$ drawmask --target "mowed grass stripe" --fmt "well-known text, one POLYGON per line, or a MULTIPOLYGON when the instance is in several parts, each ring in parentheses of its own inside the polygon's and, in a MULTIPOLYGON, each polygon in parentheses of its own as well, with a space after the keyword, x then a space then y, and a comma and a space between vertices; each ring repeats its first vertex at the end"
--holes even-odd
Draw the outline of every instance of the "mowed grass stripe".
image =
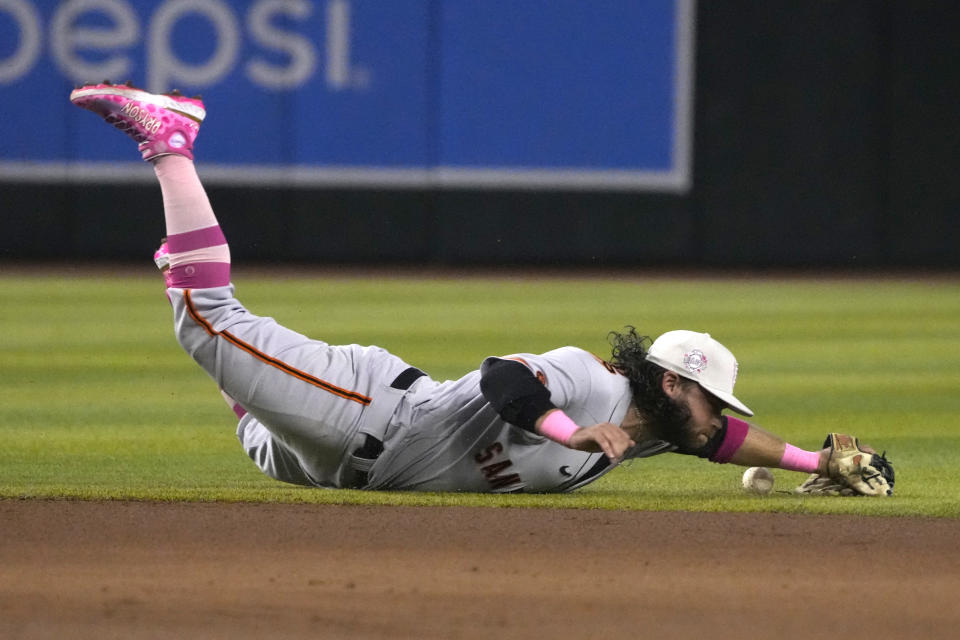
MULTIPOLYGON (((889 500, 803 498, 780 492, 761 499, 739 491, 740 470, 674 454, 632 463, 576 494, 556 496, 505 496, 324 491, 285 486, 261 475, 245 457, 234 436, 234 422, 208 377, 181 352, 171 332, 171 312, 156 278, 146 270, 144 277, 0 277, 0 439, 0 497, 253 501, 805 512, 960 516, 960 441, 960 372, 953 365, 960 355, 960 283, 955 280, 873 280, 597 278, 533 278, 301 277, 238 273, 239 295, 254 312, 270 316, 300 332, 335 343, 379 344, 439 378, 455 378, 478 366, 486 355, 542 351, 572 343, 602 355, 608 351, 606 332, 631 324, 652 335, 674 328, 705 330, 730 346, 742 362, 737 394, 759 413, 755 420, 806 448, 816 448, 829 430, 852 432, 890 453, 898 468, 897 496, 889 500)), ((790 489, 803 479, 799 473, 776 472, 778 489, 790 489)))

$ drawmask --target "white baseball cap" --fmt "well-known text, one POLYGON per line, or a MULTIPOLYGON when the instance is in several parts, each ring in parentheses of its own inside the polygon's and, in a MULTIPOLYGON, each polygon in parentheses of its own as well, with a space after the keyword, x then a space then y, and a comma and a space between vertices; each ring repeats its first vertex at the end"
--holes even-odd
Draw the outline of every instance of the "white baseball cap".
POLYGON ((663 334, 655 340, 648 351, 646 359, 664 368, 696 382, 707 391, 727 404, 731 409, 745 416, 754 416, 753 412, 733 395, 738 369, 738 362, 729 350, 708 334, 684 330, 675 330, 663 334))

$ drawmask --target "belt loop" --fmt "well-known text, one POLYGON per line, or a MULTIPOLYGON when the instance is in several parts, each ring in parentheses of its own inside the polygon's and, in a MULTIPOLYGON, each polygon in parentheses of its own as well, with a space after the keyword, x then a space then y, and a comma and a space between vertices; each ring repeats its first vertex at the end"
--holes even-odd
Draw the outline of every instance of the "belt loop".
POLYGON ((392 381, 389 387, 400 390, 408 390, 416 380, 427 375, 416 367, 410 366, 402 372, 392 381))

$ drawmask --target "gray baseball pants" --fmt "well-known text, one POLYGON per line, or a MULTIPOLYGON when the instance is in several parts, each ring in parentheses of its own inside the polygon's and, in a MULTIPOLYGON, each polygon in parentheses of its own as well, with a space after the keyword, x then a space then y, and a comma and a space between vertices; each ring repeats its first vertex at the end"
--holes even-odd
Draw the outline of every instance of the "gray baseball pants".
POLYGON ((167 289, 168 296, 173 306, 176 336, 184 349, 247 413, 239 422, 237 434, 249 456, 269 476, 289 482, 322 487, 353 486, 354 471, 351 454, 363 443, 366 433, 385 441, 388 423, 405 392, 389 385, 410 366, 380 347, 352 345, 336 346, 306 337, 279 325, 273 318, 254 316, 235 298, 233 285, 206 289, 167 289))

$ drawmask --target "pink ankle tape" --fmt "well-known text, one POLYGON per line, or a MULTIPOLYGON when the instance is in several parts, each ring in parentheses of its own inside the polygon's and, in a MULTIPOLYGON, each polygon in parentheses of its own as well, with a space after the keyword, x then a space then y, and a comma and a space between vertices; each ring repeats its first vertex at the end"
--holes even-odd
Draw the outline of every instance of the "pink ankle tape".
POLYGON ((170 268, 167 273, 168 287, 183 288, 208 288, 228 285, 230 280, 230 257, 229 248, 221 228, 217 225, 187 232, 172 234, 167 237, 168 257, 170 268))
POLYGON ((724 439, 720 446, 714 455, 710 457, 710 460, 717 463, 725 463, 729 462, 735 453, 742 445, 746 438, 749 428, 749 423, 731 416, 725 416, 727 426, 724 439))
POLYGON ((167 238, 167 242, 169 253, 179 253, 226 244, 226 239, 219 224, 212 226, 187 232, 170 234, 167 238))
POLYGON ((816 473, 819 467, 820 457, 819 452, 813 452, 800 449, 788 443, 786 444, 784 453, 779 466, 782 469, 798 471, 810 473, 816 473))
POLYGON ((199 289, 225 286, 230 283, 230 264, 219 262, 201 262, 170 267, 168 272, 169 278, 168 288, 193 289, 199 289))
POLYGON ((578 430, 579 426, 575 423, 561 410, 550 412, 545 419, 541 422, 540 433, 546 437, 552 440, 565 445, 568 444, 572 434, 578 430))

